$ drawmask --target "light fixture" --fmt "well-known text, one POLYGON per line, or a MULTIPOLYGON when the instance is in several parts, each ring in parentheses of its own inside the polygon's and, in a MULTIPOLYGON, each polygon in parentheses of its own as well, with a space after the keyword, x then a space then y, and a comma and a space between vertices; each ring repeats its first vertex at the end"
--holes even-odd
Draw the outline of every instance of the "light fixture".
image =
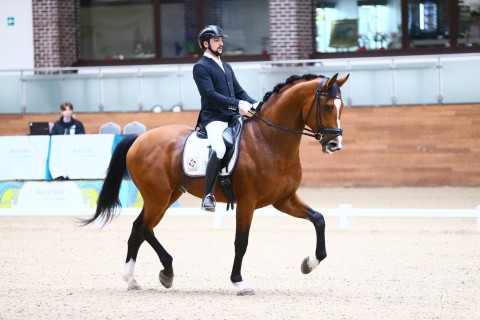
POLYGON ((178 104, 173 105, 171 109, 172 112, 179 112, 183 111, 183 105, 182 103, 178 103, 178 104))
POLYGON ((151 109, 151 111, 155 113, 159 113, 163 111, 163 109, 161 105, 154 105, 151 109))

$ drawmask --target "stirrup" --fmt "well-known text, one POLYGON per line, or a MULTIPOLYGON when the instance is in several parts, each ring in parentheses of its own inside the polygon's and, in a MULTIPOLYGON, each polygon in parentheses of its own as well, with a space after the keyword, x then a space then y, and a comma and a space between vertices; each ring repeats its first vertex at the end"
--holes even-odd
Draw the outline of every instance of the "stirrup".
POLYGON ((214 212, 215 212, 216 201, 214 195, 210 193, 206 195, 203 200, 202 203, 201 209, 205 211, 214 212))

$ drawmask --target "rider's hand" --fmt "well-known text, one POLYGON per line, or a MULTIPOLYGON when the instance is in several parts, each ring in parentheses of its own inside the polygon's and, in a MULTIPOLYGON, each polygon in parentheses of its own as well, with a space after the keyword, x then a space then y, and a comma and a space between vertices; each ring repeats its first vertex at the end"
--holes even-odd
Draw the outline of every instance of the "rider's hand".
POLYGON ((242 100, 240 100, 239 105, 238 104, 239 109, 247 113, 252 107, 252 104, 246 101, 242 100))
POLYGON ((252 111, 256 111, 257 108, 259 104, 259 102, 257 102, 253 104, 252 107, 252 111))

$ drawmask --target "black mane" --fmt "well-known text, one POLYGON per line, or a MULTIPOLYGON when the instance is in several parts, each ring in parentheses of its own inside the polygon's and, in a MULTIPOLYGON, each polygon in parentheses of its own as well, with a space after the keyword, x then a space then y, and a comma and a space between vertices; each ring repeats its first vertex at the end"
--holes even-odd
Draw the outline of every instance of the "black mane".
POLYGON ((285 83, 280 83, 275 86, 273 90, 268 92, 264 95, 262 103, 265 103, 272 94, 275 93, 279 92, 285 85, 290 84, 298 80, 304 79, 304 80, 308 81, 316 78, 323 77, 325 77, 321 75, 309 74, 304 74, 303 76, 295 75, 293 75, 286 79, 285 83))

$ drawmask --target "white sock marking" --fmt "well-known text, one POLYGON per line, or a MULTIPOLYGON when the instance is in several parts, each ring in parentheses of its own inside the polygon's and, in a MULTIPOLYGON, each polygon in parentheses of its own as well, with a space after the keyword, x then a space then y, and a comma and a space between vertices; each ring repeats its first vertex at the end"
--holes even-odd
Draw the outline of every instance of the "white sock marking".
POLYGON ((123 278, 127 283, 129 283, 135 280, 134 278, 134 274, 135 262, 133 259, 130 259, 125 265, 124 267, 123 278))
POLYGON ((320 261, 315 257, 317 256, 312 255, 310 256, 309 256, 307 261, 307 265, 311 271, 312 270, 314 269, 319 265, 320 261))

